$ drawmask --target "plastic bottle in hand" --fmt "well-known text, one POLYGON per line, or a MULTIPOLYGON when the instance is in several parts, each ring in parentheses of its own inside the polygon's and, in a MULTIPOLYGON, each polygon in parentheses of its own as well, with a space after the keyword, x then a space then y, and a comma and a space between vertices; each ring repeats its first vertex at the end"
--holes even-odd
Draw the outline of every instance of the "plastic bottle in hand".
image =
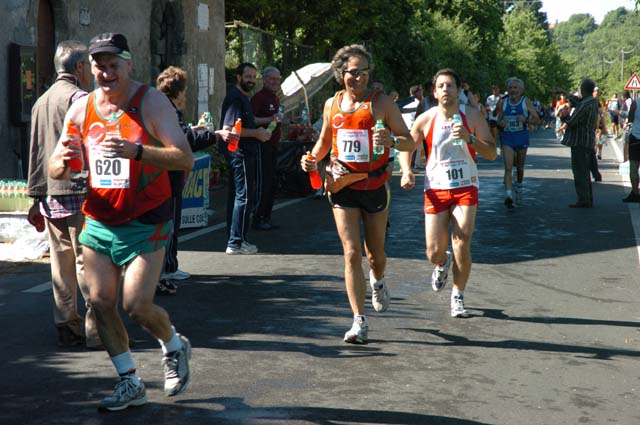
POLYGON ((271 133, 274 131, 278 123, 276 119, 273 119, 268 125, 266 129, 268 131, 271 133))
MULTIPOLYGON (((117 117, 116 113, 112 113, 107 121, 105 125, 105 140, 111 138, 121 139, 120 127, 120 124, 117 117)), ((102 155, 107 158, 111 158, 115 157, 115 152, 111 151, 107 151, 103 150, 102 155)))
POLYGON ((235 123, 232 131, 233 133, 238 135, 238 139, 231 141, 227 144, 228 151, 233 152, 237 151, 239 142, 239 138, 242 132, 242 121, 239 117, 235 123))
MULTIPOLYGON (((383 154, 385 150, 385 146, 381 145, 378 145, 374 144, 373 147, 373 159, 375 160, 383 154)), ((379 118, 376 122, 374 129, 376 131, 380 129, 384 129, 385 127, 383 121, 379 118)))
POLYGON ((120 129, 120 125, 118 121, 116 113, 112 113, 106 123, 105 126, 106 135, 105 138, 121 138, 120 129))
MULTIPOLYGON (((322 186, 322 179, 320 175, 319 171, 317 167, 317 163, 316 162, 316 167, 313 169, 308 170, 309 177, 311 186, 313 190, 317 190, 321 188, 322 186)), ((307 159, 308 160, 313 160, 314 158, 308 150, 306 155, 307 159)))
MULTIPOLYGON (((452 129, 454 125, 458 124, 462 125, 463 123, 461 116, 457 113, 456 112, 453 116, 451 123, 451 125, 452 129)), ((461 146, 465 143, 463 139, 452 139, 452 144, 456 146, 461 146)))
POLYGON ((206 126, 206 113, 202 113, 202 114, 197 122, 197 126, 206 126))
MULTIPOLYGON (((75 122, 69 121, 67 125, 67 136, 72 139, 74 145, 81 146, 82 142, 80 132, 75 122)), ((79 156, 68 161, 71 171, 77 172, 82 170, 84 165, 82 154, 81 151, 79 156)))
POLYGON ((214 127, 212 117, 210 112, 205 112, 206 116, 205 119, 206 125, 209 131, 213 131, 214 129, 214 127))

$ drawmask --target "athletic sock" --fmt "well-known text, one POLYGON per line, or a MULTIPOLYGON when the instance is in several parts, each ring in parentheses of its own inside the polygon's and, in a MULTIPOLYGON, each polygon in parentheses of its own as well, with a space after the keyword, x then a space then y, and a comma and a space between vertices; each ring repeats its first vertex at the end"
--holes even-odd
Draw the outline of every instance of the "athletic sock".
POLYGON ((454 286, 452 290, 451 296, 452 298, 459 297, 464 297, 464 291, 459 290, 458 288, 454 286))
POLYGON ((169 341, 165 342, 160 339, 158 340, 162 348, 163 354, 167 354, 182 349, 182 343, 177 335, 175 328, 172 325, 172 335, 169 341))
POLYGON ((111 357, 111 360, 114 365, 119 376, 124 379, 132 379, 136 385, 139 384, 139 379, 136 375, 136 366, 130 351, 127 351, 118 355, 111 357))

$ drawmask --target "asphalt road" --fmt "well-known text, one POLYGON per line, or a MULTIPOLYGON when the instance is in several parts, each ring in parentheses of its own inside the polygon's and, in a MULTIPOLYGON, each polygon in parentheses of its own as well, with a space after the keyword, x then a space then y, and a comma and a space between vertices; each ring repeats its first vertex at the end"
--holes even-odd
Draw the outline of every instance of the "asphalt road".
POLYGON ((617 171, 616 149, 609 143, 600 166, 605 181, 594 185, 595 208, 571 210, 566 205, 575 201, 567 148, 556 143, 550 130, 535 133, 526 168, 524 206, 509 211, 503 207, 502 161, 480 161, 481 179, 480 204, 472 249, 474 265, 465 297, 470 319, 452 319, 449 314, 450 286, 435 294, 428 284, 432 266, 425 260, 421 189, 399 190, 399 177, 394 175, 390 233, 387 240, 388 278, 393 302, 387 313, 376 314, 367 302, 370 344, 362 346, 344 344, 341 337, 352 324, 344 287, 341 248, 327 201, 321 198, 280 199, 273 217, 280 229, 250 233, 261 252, 254 256, 225 256, 224 224, 182 234, 180 268, 193 274, 191 279, 179 284, 178 296, 157 298, 170 313, 178 331, 188 336, 194 347, 190 390, 170 400, 162 394, 161 354, 157 342, 129 320, 126 324, 135 342, 133 354, 147 387, 149 404, 121 412, 104 414, 96 410, 97 401, 110 392, 116 380, 107 353, 56 348, 46 263, 1 264, 0 291, 0 364, 3 371, 0 386, 0 424, 444 424, 448 425, 513 424, 640 424, 638 407, 640 344, 640 282, 637 229, 640 218, 640 206, 621 203, 627 192, 617 171))

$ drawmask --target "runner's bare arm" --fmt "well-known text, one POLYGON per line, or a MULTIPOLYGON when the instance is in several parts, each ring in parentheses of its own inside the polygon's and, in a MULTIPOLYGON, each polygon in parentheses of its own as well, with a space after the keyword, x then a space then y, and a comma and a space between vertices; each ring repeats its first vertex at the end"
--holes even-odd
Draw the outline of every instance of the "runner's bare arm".
POLYGON ((414 122, 410 133, 411 135, 413 145, 411 150, 402 152, 399 152, 398 157, 399 164, 402 172, 401 183, 401 187, 404 189, 410 189, 414 187, 415 183, 415 176, 411 167, 411 158, 413 153, 423 141, 425 136, 424 131, 434 113, 429 110, 419 115, 414 122))
MULTIPOLYGON (((315 158, 316 163, 320 161, 330 152, 332 145, 332 133, 330 117, 333 98, 329 98, 325 103, 323 111, 323 125, 319 137, 311 151, 311 153, 315 158)), ((304 171, 309 170, 313 162, 307 159, 305 153, 301 159, 301 166, 304 171)))
POLYGON ((526 105, 529 112, 529 116, 527 120, 527 123, 532 125, 536 125, 541 124, 541 120, 538 115, 530 99, 526 98, 526 105))
MULTIPOLYGON (((482 113, 475 109, 467 109, 467 116, 472 132, 475 137, 475 140, 472 146, 477 153, 482 157, 489 160, 495 160, 497 156, 497 150, 495 142, 487 122, 482 113)), ((464 138, 466 142, 471 140, 471 135, 467 134, 464 138)))
POLYGON ((79 129, 82 129, 83 125, 88 96, 84 96, 73 103, 67 112, 62 129, 62 133, 54 151, 48 161, 48 173, 50 178, 58 180, 66 179, 70 179, 70 168, 67 161, 73 156, 77 156, 77 152, 80 148, 70 144, 66 132, 67 126, 69 121, 73 121, 77 125, 79 129))
POLYGON ((376 118, 380 117, 390 131, 396 137, 397 141, 394 147, 394 142, 390 135, 388 142, 383 144, 388 148, 392 147, 399 151, 404 151, 413 150, 414 146, 409 129, 407 127, 402 117, 400 110, 390 97, 385 95, 378 95, 373 106, 374 111, 380 111, 376 118))
POLYGON ((318 139, 312 150, 312 154, 316 157, 317 160, 321 160, 330 152, 332 143, 332 131, 330 119, 332 102, 333 102, 333 98, 329 98, 325 103, 323 111, 323 125, 318 139))
MULTIPOLYGON (((162 143, 162 147, 145 145, 141 161, 145 164, 155 166, 169 170, 189 170, 193 168, 194 158, 185 136, 179 125, 175 109, 166 96, 154 88, 150 88, 144 98, 142 106, 143 119, 152 135, 162 143)), ((135 159, 138 149, 133 140, 123 152, 123 157, 135 159)))

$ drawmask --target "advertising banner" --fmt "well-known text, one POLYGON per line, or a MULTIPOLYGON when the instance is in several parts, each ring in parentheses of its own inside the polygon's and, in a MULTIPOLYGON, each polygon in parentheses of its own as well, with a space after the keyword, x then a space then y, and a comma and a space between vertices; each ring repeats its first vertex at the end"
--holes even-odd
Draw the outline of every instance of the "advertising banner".
POLYGON ((183 198, 181 218, 181 228, 186 228, 205 227, 208 223, 208 218, 207 209, 209 206, 209 177, 211 161, 210 155, 205 153, 196 153, 194 166, 189 175, 183 190, 183 198))

